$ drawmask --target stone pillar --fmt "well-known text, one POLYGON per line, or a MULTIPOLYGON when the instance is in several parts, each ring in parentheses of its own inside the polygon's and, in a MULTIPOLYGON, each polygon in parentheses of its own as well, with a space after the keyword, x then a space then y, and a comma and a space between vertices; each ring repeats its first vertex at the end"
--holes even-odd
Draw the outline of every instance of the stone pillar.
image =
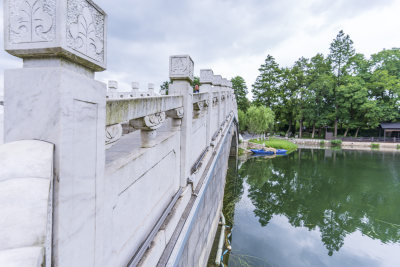
POLYGON ((190 84, 193 80, 194 64, 192 59, 187 55, 181 56, 170 56, 169 73, 172 83, 169 88, 169 95, 183 95, 183 109, 184 115, 182 119, 181 132, 181 139, 180 137, 181 145, 181 186, 186 187, 188 179, 190 175, 191 164, 190 160, 191 146, 192 123, 193 109, 193 90, 190 84))
POLYGON ((118 82, 113 80, 109 80, 111 81, 108 81, 108 91, 113 92, 119 91, 118 90, 118 82))
POLYGON ((108 85, 107 96, 112 99, 118 98, 118 82, 113 80, 109 80, 111 81, 108 81, 108 85))
POLYGON ((207 92, 208 94, 207 100, 208 102, 207 108, 206 133, 206 139, 207 145, 210 145, 212 136, 211 130, 212 126, 212 101, 213 95, 212 91, 213 71, 210 69, 203 69, 205 70, 200 70, 200 81, 201 85, 200 90, 202 92, 207 92))
POLYGON ((18 0, 4 0, 4 16, 5 50, 15 56, 23 58, 23 69, 5 70, 4 80, 5 86, 5 142, 27 139, 37 139, 55 144, 54 177, 53 238, 52 265, 60 267, 81 266, 101 266, 96 262, 100 258, 103 241, 96 230, 101 228, 101 209, 103 198, 104 167, 105 161, 105 122, 106 84, 94 80, 94 72, 106 69, 106 14, 91 1, 83 0, 26 1, 18 0))
POLYGON ((214 91, 217 92, 218 92, 218 106, 217 104, 218 112, 218 126, 217 131, 221 125, 223 120, 222 109, 222 91, 221 93, 222 87, 222 76, 220 75, 214 75, 213 79, 214 91))
POLYGON ((132 94, 135 98, 136 97, 139 95, 139 83, 137 82, 132 82, 132 88, 131 92, 132 90, 132 94))
POLYGON ((149 83, 148 86, 148 94, 149 92, 150 96, 154 96, 155 95, 155 91, 154 88, 155 88, 153 83, 149 83))

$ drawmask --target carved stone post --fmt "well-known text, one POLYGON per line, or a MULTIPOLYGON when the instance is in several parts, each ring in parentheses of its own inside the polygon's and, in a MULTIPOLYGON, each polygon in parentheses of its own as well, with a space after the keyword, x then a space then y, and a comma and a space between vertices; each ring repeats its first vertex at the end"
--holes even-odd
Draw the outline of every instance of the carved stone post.
POLYGON ((229 82, 225 77, 222 82, 222 86, 224 93, 223 92, 224 97, 223 108, 223 119, 225 120, 228 114, 228 82, 229 82))
POLYGON ((52 266, 62 267, 79 266, 100 266, 102 246, 105 242, 101 238, 101 208, 103 204, 105 151, 105 120, 106 84, 94 80, 94 72, 106 69, 106 14, 90 0, 38 0, 34 1, 18 0, 4 0, 4 42, 6 52, 23 59, 23 69, 5 70, 5 142, 27 139, 34 139, 46 141, 55 144, 54 187, 52 266))
POLYGON ((132 82, 132 88, 131 92, 132 90, 132 94, 135 98, 136 97, 139 95, 139 83, 137 82, 132 82))
POLYGON ((148 86, 148 94, 149 92, 150 96, 154 96, 155 94, 155 89, 153 88, 155 88, 153 83, 149 83, 148 86))
POLYGON ((118 82, 116 81, 111 80, 109 81, 108 82, 108 88, 107 95, 110 99, 114 99, 118 97, 118 82))
POLYGON ((187 55, 181 56, 170 56, 170 79, 174 82, 170 85, 169 94, 172 95, 183 95, 183 109, 184 115, 182 119, 181 132, 181 186, 186 187, 188 179, 190 175, 191 163, 191 153, 190 155, 191 147, 192 122, 193 110, 193 90, 189 83, 194 80, 193 79, 194 64, 192 59, 187 55))
POLYGON ((201 85, 200 90, 202 92, 207 92, 208 94, 208 99, 207 97, 208 103, 207 108, 206 133, 206 139, 207 145, 210 145, 211 141, 212 133, 211 134, 212 122, 212 105, 213 97, 212 88, 213 76, 213 71, 210 69, 203 69, 205 70, 200 70, 200 81, 201 85))
POLYGON ((215 92, 218 92, 218 107, 217 105, 218 111, 218 125, 217 130, 220 127, 223 120, 222 107, 222 91, 221 93, 222 87, 222 76, 220 75, 214 75, 213 83, 215 92))
POLYGON ((136 119, 130 121, 131 126, 137 129, 140 129, 142 146, 144 148, 149 148, 154 146, 155 144, 155 139, 157 134, 156 129, 157 129, 162 126, 165 120, 166 116, 165 112, 161 112, 155 114, 149 115, 142 118, 136 119))
POLYGON ((229 112, 233 110, 233 106, 234 92, 232 88, 232 82, 230 81, 228 81, 228 88, 230 96, 229 100, 229 104, 228 109, 229 112))

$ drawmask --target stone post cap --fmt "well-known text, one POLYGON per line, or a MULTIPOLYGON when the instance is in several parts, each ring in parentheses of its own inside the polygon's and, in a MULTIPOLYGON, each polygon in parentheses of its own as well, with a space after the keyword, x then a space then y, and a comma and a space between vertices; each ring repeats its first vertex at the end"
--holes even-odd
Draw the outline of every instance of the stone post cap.
POLYGON ((132 87, 132 91, 136 91, 139 90, 139 82, 132 82, 131 87, 132 87))
POLYGON ((212 84, 213 80, 214 73, 213 72, 211 69, 203 69, 201 70, 200 71, 200 83, 203 84, 212 84))
POLYGON ((108 81, 108 89, 111 91, 117 91, 118 87, 118 82, 113 80, 109 80, 111 81, 108 81))
POLYGON ((222 86, 227 87, 228 87, 228 83, 229 81, 225 78, 223 78, 222 81, 222 86))
POLYGON ((107 17, 106 13, 91 0, 4 0, 4 42, 5 50, 12 55, 23 58, 64 57, 71 61, 82 65, 94 71, 102 71, 106 69, 106 31, 107 17))
POLYGON ((217 86, 221 86, 222 84, 222 76, 220 75, 214 75, 213 78, 213 85, 217 86))
POLYGON ((193 81, 194 77, 193 75, 194 71, 194 63, 190 56, 188 55, 179 55, 175 56, 170 56, 169 73, 171 80, 186 80, 193 81))

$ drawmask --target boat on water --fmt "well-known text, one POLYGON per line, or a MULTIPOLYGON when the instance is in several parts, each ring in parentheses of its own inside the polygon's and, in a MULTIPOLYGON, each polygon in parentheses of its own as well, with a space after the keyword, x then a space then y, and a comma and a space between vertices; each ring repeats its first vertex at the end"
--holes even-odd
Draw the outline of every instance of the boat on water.
MULTIPOLYGON (((251 152, 252 150, 253 154, 260 155, 271 155, 275 154, 274 151, 266 151, 263 149, 258 149, 260 150, 255 149, 251 149, 251 152)), ((283 155, 287 153, 287 150, 281 149, 277 149, 276 152, 277 155, 283 155)))

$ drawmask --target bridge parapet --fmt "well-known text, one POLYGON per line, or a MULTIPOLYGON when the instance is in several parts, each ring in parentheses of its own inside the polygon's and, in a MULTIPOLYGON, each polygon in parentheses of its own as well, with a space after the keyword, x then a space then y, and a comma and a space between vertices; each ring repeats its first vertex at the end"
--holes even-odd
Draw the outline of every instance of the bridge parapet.
MULTIPOLYGON (((193 207, 200 207, 195 200, 199 194, 205 194, 204 184, 207 179, 217 177, 218 191, 209 200, 219 204, 211 209, 203 208, 210 225, 215 225, 220 207, 226 155, 224 145, 229 144, 234 132, 233 124, 236 104, 231 84, 209 69, 200 71, 200 93, 193 93, 194 61, 187 55, 171 56, 169 75, 172 82, 169 89, 169 95, 161 96, 154 91, 154 84, 148 84, 146 91, 139 91, 139 84, 134 82, 130 92, 120 92, 116 81, 110 81, 108 85, 94 79, 94 73, 105 69, 107 40, 106 26, 107 16, 92 0, 46 1, 35 1, 35 9, 21 0, 5 0, 5 48, 10 54, 23 58, 23 68, 5 71, 4 139, 6 143, 23 140, 41 140, 54 144, 54 201, 52 226, 51 255, 46 255, 46 259, 51 258, 52 266, 122 266, 139 264, 154 266, 151 262, 158 260, 170 244, 175 245, 178 240, 174 236, 179 231, 182 217, 193 207), (222 153, 221 170, 210 178, 210 170, 222 153), (24 17, 27 11, 36 12, 34 21, 26 22, 24 17), (80 38, 87 33, 84 21, 94 32, 90 38, 80 38)), ((209 242, 213 231, 203 232, 209 242)))

